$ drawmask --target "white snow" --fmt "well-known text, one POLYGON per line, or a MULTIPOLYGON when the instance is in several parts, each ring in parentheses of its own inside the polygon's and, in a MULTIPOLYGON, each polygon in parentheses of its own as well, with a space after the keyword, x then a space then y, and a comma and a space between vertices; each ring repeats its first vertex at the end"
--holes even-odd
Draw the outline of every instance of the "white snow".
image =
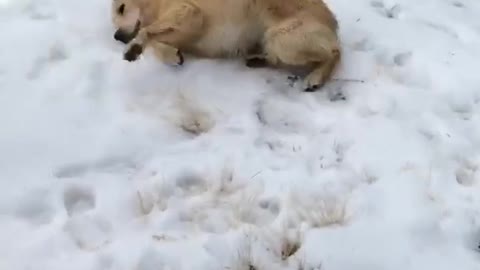
POLYGON ((162 65, 149 52, 134 64, 122 60, 123 45, 114 40, 108 0, 0 0, 0 8, 0 264, 0 270, 100 270, 201 269, 265 270, 278 269, 371 270, 480 269, 480 144, 480 79, 476 65, 480 62, 480 2, 473 0, 331 0, 327 2, 339 19, 344 56, 337 77, 318 93, 302 93, 288 85, 287 75, 280 71, 246 68, 241 61, 193 60, 178 68, 162 65), (329 101, 341 91, 347 100, 329 101))

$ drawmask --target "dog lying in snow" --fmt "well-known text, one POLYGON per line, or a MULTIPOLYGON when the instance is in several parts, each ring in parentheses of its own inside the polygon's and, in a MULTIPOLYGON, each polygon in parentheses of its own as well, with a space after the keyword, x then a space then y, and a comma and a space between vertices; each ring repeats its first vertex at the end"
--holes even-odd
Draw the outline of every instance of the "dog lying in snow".
POLYGON ((267 65, 274 67, 292 67, 309 68, 309 73, 304 79, 304 91, 314 91, 319 88, 330 78, 340 59, 341 54, 337 31, 338 26, 336 18, 322 0, 112 0, 112 21, 117 28, 114 38, 128 45, 123 59, 134 62, 143 52, 146 47, 152 48, 156 57, 163 63, 181 65, 184 60, 182 53, 190 54, 198 57, 215 58, 244 57, 247 61, 247 66, 267 65))

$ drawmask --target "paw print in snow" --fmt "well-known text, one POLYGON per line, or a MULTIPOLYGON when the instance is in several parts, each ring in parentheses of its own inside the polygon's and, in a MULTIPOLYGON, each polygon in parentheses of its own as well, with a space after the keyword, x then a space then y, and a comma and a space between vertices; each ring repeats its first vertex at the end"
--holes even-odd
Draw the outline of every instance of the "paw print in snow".
POLYGON ((398 19, 402 12, 402 8, 397 4, 396 4, 391 7, 386 7, 384 3, 381 1, 373 1, 369 4, 379 12, 379 13, 387 18, 392 19, 398 19))
POLYGON ((90 251, 98 249, 111 242, 112 235, 113 229, 112 224, 107 220, 99 216, 78 215, 68 220, 64 228, 65 230, 79 248, 83 250, 88 250, 90 251))
POLYGON ((393 58, 394 64, 398 66, 405 66, 411 58, 412 56, 412 52, 409 51, 409 52, 400 53, 396 54, 393 58))
POLYGON ((451 4, 454 6, 458 8, 464 8, 465 6, 462 2, 458 1, 455 1, 451 4))
POLYGON ((41 225, 50 223, 53 218, 55 214, 55 210, 49 199, 49 195, 47 191, 41 190, 36 190, 29 193, 18 201, 18 205, 15 210, 15 216, 24 219, 33 224, 41 225))
POLYGON ((63 200, 64 206, 69 216, 72 216, 89 210, 95 208, 96 200, 94 192, 90 188, 84 187, 75 186, 71 186, 65 190, 63 196, 63 200))

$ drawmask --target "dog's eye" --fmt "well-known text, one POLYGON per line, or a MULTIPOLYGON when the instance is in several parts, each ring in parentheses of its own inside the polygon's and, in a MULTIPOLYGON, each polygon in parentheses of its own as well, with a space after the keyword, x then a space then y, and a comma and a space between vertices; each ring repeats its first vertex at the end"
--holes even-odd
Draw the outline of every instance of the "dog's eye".
POLYGON ((123 15, 125 8, 125 4, 121 4, 117 10, 118 14, 123 15))

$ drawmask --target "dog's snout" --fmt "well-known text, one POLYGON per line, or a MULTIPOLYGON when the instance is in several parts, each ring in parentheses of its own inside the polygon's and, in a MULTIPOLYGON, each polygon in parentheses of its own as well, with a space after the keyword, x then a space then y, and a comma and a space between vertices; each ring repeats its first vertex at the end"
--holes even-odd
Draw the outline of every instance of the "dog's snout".
POLYGON ((129 43, 132 38, 130 34, 120 29, 118 29, 114 34, 114 39, 121 42, 125 44, 129 43))

